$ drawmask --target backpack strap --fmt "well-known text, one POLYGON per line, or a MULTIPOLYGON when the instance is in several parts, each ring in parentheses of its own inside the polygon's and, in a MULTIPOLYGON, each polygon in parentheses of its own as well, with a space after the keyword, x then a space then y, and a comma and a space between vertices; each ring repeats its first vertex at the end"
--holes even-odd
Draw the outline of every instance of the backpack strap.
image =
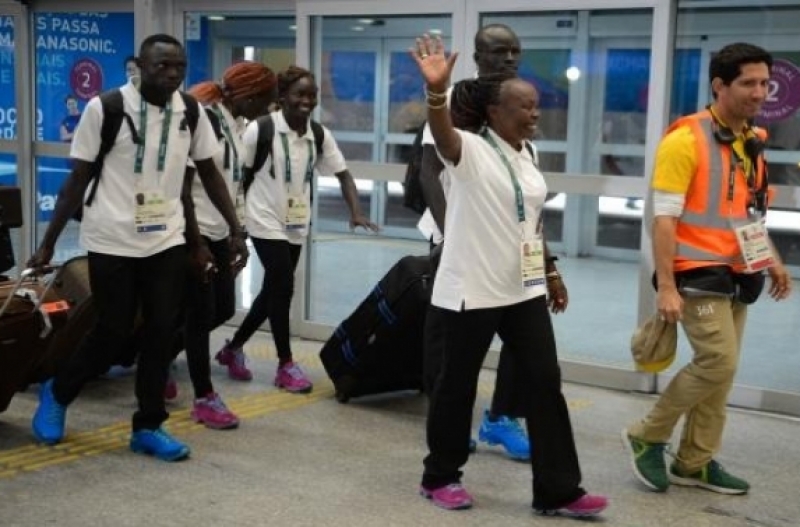
POLYGON ((224 135, 218 114, 211 108, 207 107, 205 110, 216 136, 218 141, 223 140, 225 145, 223 168, 227 169, 230 168, 230 146, 227 141, 227 139, 224 135))
POLYGON ((199 103, 195 98, 187 93, 181 91, 180 94, 183 100, 185 108, 184 113, 191 134, 193 137, 197 129, 199 118, 199 103))
MULTIPOLYGON (((245 167, 243 178, 243 185, 246 193, 257 172, 261 170, 272 153, 272 148, 275 132, 275 126, 270 114, 257 118, 258 132, 254 158, 252 167, 245 167)), ((311 128, 315 144, 317 159, 322 154, 324 139, 324 129, 320 123, 311 120, 311 128)), ((271 169, 271 175, 274 179, 274 170, 271 169)))
POLYGON ((105 157, 113 147, 122 124, 123 119, 127 120, 132 130, 133 137, 138 141, 138 136, 129 115, 125 113, 123 97, 120 89, 116 88, 105 92, 99 95, 103 112, 103 119, 100 132, 101 142, 98 153, 92 165, 91 188, 85 202, 85 206, 91 206, 97 190, 105 157))
POLYGON ((317 159, 321 156, 323 151, 324 137, 324 129, 321 124, 313 120, 311 122, 311 127, 314 138, 315 145, 316 149, 317 159))
POLYGON ((273 121, 270 115, 268 114, 258 118, 256 121, 258 129, 254 158, 252 167, 244 167, 243 174, 242 183, 245 195, 254 179, 256 173, 262 169, 268 157, 270 157, 271 153, 275 130, 273 121))

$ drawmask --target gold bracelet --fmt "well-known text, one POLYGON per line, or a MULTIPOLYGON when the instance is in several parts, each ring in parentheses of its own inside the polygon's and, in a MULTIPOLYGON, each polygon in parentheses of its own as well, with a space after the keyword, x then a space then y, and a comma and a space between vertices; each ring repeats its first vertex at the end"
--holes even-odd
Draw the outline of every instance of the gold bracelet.
POLYGON ((545 274, 547 280, 550 281, 560 280, 561 276, 559 272, 557 271, 552 271, 545 274))
POLYGON ((433 92, 429 91, 426 87, 426 96, 428 99, 433 98, 446 98, 447 96, 447 91, 436 93, 437 92, 433 92))
POLYGON ((429 101, 427 104, 427 108, 431 110, 435 110, 444 109, 448 107, 446 99, 445 101, 440 104, 436 105, 431 105, 429 101))

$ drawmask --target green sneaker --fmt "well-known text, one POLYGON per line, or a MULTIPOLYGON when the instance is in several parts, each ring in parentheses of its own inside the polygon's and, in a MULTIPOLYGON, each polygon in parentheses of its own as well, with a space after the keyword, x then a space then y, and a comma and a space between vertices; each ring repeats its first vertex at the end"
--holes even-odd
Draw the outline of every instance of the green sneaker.
POLYGON ((748 493, 750 486, 746 481, 727 472, 718 462, 711 460, 708 464, 696 472, 688 475, 681 474, 675 463, 671 464, 669 478, 672 483, 684 486, 695 486, 715 492, 730 495, 738 495, 748 493))
POLYGON ((656 492, 665 492, 670 484, 664 459, 666 443, 649 443, 633 437, 628 434, 627 429, 622 429, 622 442, 630 454, 632 467, 635 475, 648 488, 656 492))

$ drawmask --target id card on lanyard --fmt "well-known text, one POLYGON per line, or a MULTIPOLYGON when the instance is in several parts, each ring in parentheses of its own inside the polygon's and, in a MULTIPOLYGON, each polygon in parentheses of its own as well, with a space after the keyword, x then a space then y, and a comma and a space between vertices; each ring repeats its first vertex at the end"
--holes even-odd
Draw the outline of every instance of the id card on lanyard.
MULTIPOLYGON (((753 273, 761 271, 775 265, 776 261, 766 228, 763 216, 763 211, 759 211, 750 204, 747 208, 747 219, 733 219, 733 203, 737 165, 739 160, 738 155, 731 149, 730 171, 728 182, 728 192, 729 214, 730 218, 729 222, 735 234, 741 255, 746 267, 746 272, 753 273)), ((752 198, 755 191, 755 160, 752 161, 748 181, 752 181, 752 186, 749 190, 752 198)))
MULTIPOLYGON (((145 233, 166 230, 169 217, 169 201, 160 185, 155 188, 148 188, 143 181, 143 165, 147 132, 147 104, 142 96, 140 104, 140 140, 137 146, 134 169, 135 185, 134 223, 137 233, 145 233)), ((167 101, 164 110, 164 116, 158 152, 157 179, 159 184, 165 168, 167 149, 172 113, 171 101, 167 101)))
POLYGON ((509 161, 490 134, 486 132, 482 136, 494 149, 500 157, 508 172, 514 189, 517 217, 520 228, 520 241, 519 245, 520 265, 520 278, 522 286, 526 288, 545 284, 544 248, 544 244, 541 233, 542 222, 541 218, 536 226, 532 220, 526 218, 523 193, 515 172, 509 161))
POLYGON ((313 169, 315 161, 314 156, 314 149, 311 143, 307 141, 308 149, 308 156, 305 174, 299 192, 293 191, 292 184, 291 158, 289 150, 288 138, 286 133, 281 133, 281 142, 283 150, 285 163, 285 181, 287 188, 287 193, 286 214, 284 222, 286 231, 299 231, 306 228, 310 219, 310 207, 305 195, 305 185, 310 183, 313 173, 313 169))

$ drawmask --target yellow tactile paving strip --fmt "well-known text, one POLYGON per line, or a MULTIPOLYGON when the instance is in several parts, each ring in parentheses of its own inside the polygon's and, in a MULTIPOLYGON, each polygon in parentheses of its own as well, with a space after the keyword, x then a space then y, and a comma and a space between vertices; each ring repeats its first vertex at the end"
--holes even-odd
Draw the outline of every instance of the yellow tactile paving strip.
MULTIPOLYGON (((36 444, 0 452, 0 479, 10 478, 21 474, 94 456, 107 452, 127 447, 130 435, 130 421, 125 421, 90 431, 67 434, 66 441, 52 447, 36 444)), ((230 399, 226 402, 231 410, 243 420, 254 418, 277 412, 290 410, 307 405, 319 400, 333 397, 334 391, 332 385, 328 382, 316 384, 313 393, 306 395, 289 394, 285 392, 271 391, 230 399)), ((205 427, 192 421, 189 408, 172 412, 166 428, 179 437, 205 429, 205 427)))
MULTIPOLYGON (((54 446, 35 444, 0 452, 0 480, 102 454, 110 451, 127 448, 130 435, 130 423, 128 420, 92 430, 68 434, 64 442, 54 446)), ((334 397, 334 388, 329 380, 320 381, 321 364, 318 353, 300 349, 294 351, 295 360, 306 368, 316 373, 314 391, 306 396, 274 390, 267 391, 236 398, 226 398, 226 405, 242 420, 251 419, 277 412, 295 409, 323 399, 334 397)), ((190 408, 170 412, 166 428, 179 437, 205 429, 203 425, 195 423, 190 416, 190 408)), ((272 346, 265 343, 254 343, 247 346, 246 352, 250 358, 271 359, 276 357, 272 346)), ((479 381, 478 391, 479 399, 490 401, 494 388, 494 382, 487 379, 479 381)), ((578 410, 591 406, 593 401, 582 399, 570 399, 567 404, 571 410, 578 410)))

